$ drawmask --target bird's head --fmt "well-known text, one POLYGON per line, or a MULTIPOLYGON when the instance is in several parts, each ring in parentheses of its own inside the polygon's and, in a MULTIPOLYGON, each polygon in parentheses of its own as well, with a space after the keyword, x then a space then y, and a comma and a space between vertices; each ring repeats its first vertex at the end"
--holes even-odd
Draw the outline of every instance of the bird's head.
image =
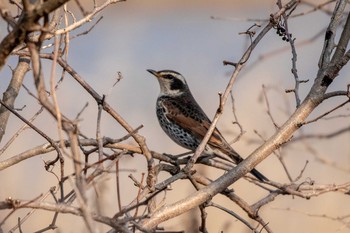
POLYGON ((159 83, 160 87, 160 95, 164 95, 175 96, 180 95, 186 93, 190 92, 189 91, 186 80, 185 79, 181 74, 175 71, 169 70, 165 70, 157 71, 149 69, 147 71, 154 75, 157 79, 159 83))

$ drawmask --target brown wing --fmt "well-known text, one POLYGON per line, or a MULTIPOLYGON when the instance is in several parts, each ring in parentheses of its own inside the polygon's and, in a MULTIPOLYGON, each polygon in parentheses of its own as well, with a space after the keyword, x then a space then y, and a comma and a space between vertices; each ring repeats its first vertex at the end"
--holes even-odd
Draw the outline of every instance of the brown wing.
MULTIPOLYGON (((169 120, 177 124, 187 131, 200 140, 203 139, 211 124, 211 122, 204 112, 196 102, 191 95, 187 97, 189 97, 187 101, 184 101, 185 97, 179 104, 179 98, 175 101, 172 99, 164 99, 161 103, 166 111, 166 115, 169 120)), ((215 152, 215 149, 220 151, 224 154, 228 156, 237 164, 243 160, 241 156, 236 152, 232 148, 226 141, 221 134, 216 127, 208 143, 208 144, 215 152)), ((261 181, 268 181, 268 179, 263 175, 255 169, 250 172, 261 181)))
MULTIPOLYGON (((204 112, 197 103, 192 101, 184 103, 180 103, 172 101, 163 101, 162 103, 167 111, 167 118, 180 126, 188 132, 192 134, 201 141, 204 137, 208 130, 211 124, 211 122, 204 112), (186 112, 183 106, 186 106, 186 112)), ((208 140, 208 145, 214 149, 220 150, 223 153, 229 156, 233 161, 237 163, 241 161, 242 159, 231 147, 226 141, 221 134, 217 128, 215 129, 209 141, 208 140)))
MULTIPOLYGON (((216 127, 215 129, 209 141, 208 140, 208 145, 209 145, 213 148, 220 150, 220 151, 228 156, 237 164, 243 160, 237 152, 233 150, 233 149, 229 144, 224 138, 221 134, 219 130, 216 127)), ((210 126, 211 122, 209 121, 210 122, 205 122, 204 127, 208 130, 210 126)))

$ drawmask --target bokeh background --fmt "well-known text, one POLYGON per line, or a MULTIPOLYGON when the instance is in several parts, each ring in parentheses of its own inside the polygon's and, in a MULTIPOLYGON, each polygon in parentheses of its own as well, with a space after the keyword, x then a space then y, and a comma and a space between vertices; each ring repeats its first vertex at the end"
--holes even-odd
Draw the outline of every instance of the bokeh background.
MULTIPOLYGON (((100 14, 103 18, 89 33, 71 40, 68 59, 69 64, 99 93, 107 95, 107 101, 134 127, 143 125, 140 134, 146 137, 149 148, 156 151, 177 154, 185 151, 167 138, 158 125, 155 113, 155 103, 159 90, 158 83, 145 69, 173 69, 185 75, 194 96, 211 118, 218 107, 218 92, 223 92, 233 68, 229 66, 223 66, 223 60, 237 61, 250 43, 246 35, 239 35, 256 22, 265 25, 264 20, 268 20, 270 13, 277 11, 275 0, 258 0, 242 1, 234 0, 204 1, 194 0, 188 1, 132 0, 110 6, 100 14), (124 78, 112 88, 119 71, 124 78)), ((266 140, 275 130, 268 114, 262 91, 265 85, 272 114, 278 124, 282 124, 295 108, 294 96, 283 91, 294 88, 294 81, 291 71, 291 54, 288 43, 284 42, 272 29, 260 43, 234 85, 233 94, 238 119, 245 133, 239 141, 233 144, 234 148, 245 157, 263 142, 254 130, 266 140)), ((274 201, 260 210, 260 214, 275 232, 350 232, 349 219, 339 219, 349 214, 350 199, 342 193, 331 193, 307 200, 291 196, 280 196, 274 201)), ((281 153, 293 178, 297 177, 307 161, 310 161, 300 180, 314 180, 318 184, 341 184, 349 181, 350 135, 346 133, 333 139, 308 141, 293 144, 282 149, 281 153)), ((322 50, 324 32, 331 16, 324 12, 317 11, 306 16, 289 19, 289 29, 296 41, 298 56, 297 66, 299 78, 311 80, 300 87, 301 99, 305 97, 317 73, 319 56, 322 50)), ((32 199, 47 191, 52 186, 56 185, 56 178, 44 170, 43 162, 56 156, 51 154, 33 158, 0 172, 0 200, 10 197, 24 199, 32 199)), ((85 104, 90 103, 79 119, 79 127, 85 135, 94 138, 96 133, 97 106, 92 98, 67 74, 57 92, 62 112, 71 118, 75 117, 85 104)), ((89 194, 92 200, 91 207, 110 217, 117 211, 115 177, 113 173, 99 180, 89 194)), ((123 205, 127 204, 136 197, 137 189, 128 177, 130 173, 139 180, 146 169, 146 161, 140 154, 133 157, 127 156, 120 161, 123 205)), ((208 232, 250 232, 245 226, 230 216, 216 209, 208 208, 208 232)), ((41 145, 46 142, 31 130, 26 130, 0 158, 4 160, 37 145, 41 145)), ((162 224, 168 230, 183 230, 194 233, 198 228, 199 210, 194 210, 189 213, 162 224)), ((305 133, 319 134, 332 132, 349 125, 349 118, 344 117, 330 120, 321 120, 300 130, 305 133)), ((282 183, 289 182, 277 157, 272 155, 258 166, 259 170, 271 179, 282 183)), ((252 204, 268 193, 241 179, 232 186, 236 193, 252 204)), ((234 120, 229 100, 218 126, 229 142, 239 134, 239 128, 233 124, 234 120)), ((58 218, 56 232, 84 232, 84 225, 80 218, 62 214, 58 218)), ((24 232, 33 232, 49 224, 54 213, 37 211, 23 226, 24 232)), ((16 102, 17 109, 26 106, 20 113, 28 119, 41 107, 26 91, 22 90, 16 102)), ((173 202, 195 191, 188 181, 178 181, 166 195, 165 204, 173 202)), ((103 135, 115 138, 123 137, 127 132, 107 115, 103 114, 101 129, 103 135)), ((57 138, 56 121, 44 112, 34 123, 53 138, 57 138)), ((350 70, 346 66, 329 90, 345 90, 350 70)), ((4 232, 8 232, 17 222, 17 217, 23 218, 29 210, 18 210, 3 226, 4 232)), ((22 124, 16 117, 11 117, 2 146, 22 124)), ((0 74, 0 92, 5 90, 11 77, 11 69, 5 66, 0 74)), ((340 98, 323 103, 310 118, 317 116, 344 100, 340 98)), ((221 197, 215 197, 213 201, 226 205, 242 216, 247 217, 240 209, 221 197)), ((198 170, 213 179, 223 172, 199 165, 198 170)), ((35 93, 32 76, 29 72, 24 84, 35 93)), ((45 76, 49 78, 51 63, 44 60, 45 76)), ((1 27, 0 36, 4 37, 7 31, 6 24, 0 20, 1 27)), ((307 4, 297 8, 296 13, 304 12, 311 9, 307 4)), ((73 2, 69 5, 78 18, 82 17, 73 2)), ((72 36, 87 30, 91 24, 72 32, 72 36)), ((14 68, 18 58, 12 56, 7 63, 14 68)), ((349 108, 345 108, 333 115, 349 115, 349 108)), ((99 232, 105 232, 109 227, 98 225, 99 232)), ((86 9, 91 8, 91 2, 84 1, 86 9)), ((1 211, 0 219, 4 218, 9 212, 1 211)), ((56 79, 60 78, 59 68, 56 79)))

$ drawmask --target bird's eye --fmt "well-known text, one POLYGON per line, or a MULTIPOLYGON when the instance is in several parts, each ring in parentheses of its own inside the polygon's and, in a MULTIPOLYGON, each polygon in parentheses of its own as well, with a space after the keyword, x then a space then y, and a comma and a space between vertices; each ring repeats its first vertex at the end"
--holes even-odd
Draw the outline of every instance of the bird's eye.
POLYGON ((164 74, 163 78, 171 80, 169 79, 173 79, 173 76, 169 74, 165 75, 164 74))

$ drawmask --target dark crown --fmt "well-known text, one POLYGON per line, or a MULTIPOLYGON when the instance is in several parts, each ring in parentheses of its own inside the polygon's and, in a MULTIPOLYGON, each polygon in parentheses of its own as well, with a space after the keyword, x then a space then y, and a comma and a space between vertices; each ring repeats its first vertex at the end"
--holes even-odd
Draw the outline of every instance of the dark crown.
POLYGON ((178 91, 183 92, 188 90, 188 87, 185 78, 179 73, 175 71, 171 70, 160 70, 162 71, 147 70, 151 73, 157 77, 159 82, 161 86, 161 90, 165 93, 170 94, 179 94, 179 92, 175 92, 178 91))
POLYGON ((186 83, 184 82, 185 80, 181 74, 175 71, 169 70, 161 70, 163 71, 159 71, 159 75, 160 74, 162 78, 170 80, 170 89, 173 90, 182 90, 186 88, 186 83))

